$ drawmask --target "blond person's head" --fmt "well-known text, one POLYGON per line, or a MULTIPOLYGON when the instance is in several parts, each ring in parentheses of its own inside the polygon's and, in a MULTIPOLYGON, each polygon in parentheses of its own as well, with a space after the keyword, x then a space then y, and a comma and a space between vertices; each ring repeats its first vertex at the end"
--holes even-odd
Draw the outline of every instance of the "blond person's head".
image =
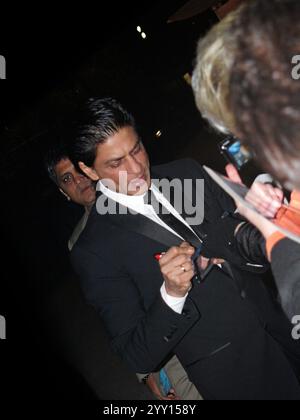
POLYGON ((192 82, 193 89, 197 106, 203 117, 209 121, 216 129, 225 133, 233 132, 235 127, 235 118, 228 106, 229 96, 229 84, 231 68, 233 64, 235 57, 236 38, 232 32, 232 24, 239 14, 242 6, 229 14, 219 23, 212 28, 205 37, 200 39, 197 50, 196 63, 193 73, 192 82))
POLYGON ((295 65, 299 62, 300 48, 300 0, 253 0, 248 2, 234 22, 232 30, 235 34, 236 40, 235 60, 232 68, 230 82, 230 107, 236 116, 236 135, 251 148, 262 167, 278 179, 289 189, 296 188, 300 190, 300 93, 299 66, 295 65))

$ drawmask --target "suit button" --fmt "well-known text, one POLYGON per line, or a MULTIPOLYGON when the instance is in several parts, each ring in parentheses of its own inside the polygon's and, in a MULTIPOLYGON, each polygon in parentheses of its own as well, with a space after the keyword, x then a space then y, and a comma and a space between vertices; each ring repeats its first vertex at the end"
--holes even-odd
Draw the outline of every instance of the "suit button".
POLYGON ((163 337, 164 341, 168 343, 171 339, 171 336, 165 336, 163 337))
POLYGON ((245 290, 242 290, 241 294, 241 298, 244 299, 248 298, 247 297, 247 295, 245 291, 245 290))

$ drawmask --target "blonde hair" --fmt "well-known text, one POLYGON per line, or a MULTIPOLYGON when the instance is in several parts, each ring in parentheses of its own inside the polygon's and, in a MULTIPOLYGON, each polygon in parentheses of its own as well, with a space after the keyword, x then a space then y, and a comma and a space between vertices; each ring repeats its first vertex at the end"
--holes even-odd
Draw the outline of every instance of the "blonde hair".
POLYGON ((248 146, 260 165, 282 183, 286 189, 300 189, 300 81, 293 77, 293 66, 292 57, 297 57, 300 50, 300 4, 299 0, 255 0, 248 3, 233 24, 232 30, 235 34, 237 40, 235 56, 235 60, 231 70, 230 85, 230 107, 238 117, 236 121, 236 132, 239 138, 248 146))
POLYGON ((197 106, 203 117, 208 120, 213 127, 225 133, 234 132, 235 126, 235 119, 229 107, 229 86, 231 69, 235 58, 235 53, 236 39, 232 33, 232 23, 237 18, 243 5, 230 13, 220 22, 213 27, 204 38, 200 39, 197 49, 196 64, 193 72, 192 81, 192 85, 197 106))

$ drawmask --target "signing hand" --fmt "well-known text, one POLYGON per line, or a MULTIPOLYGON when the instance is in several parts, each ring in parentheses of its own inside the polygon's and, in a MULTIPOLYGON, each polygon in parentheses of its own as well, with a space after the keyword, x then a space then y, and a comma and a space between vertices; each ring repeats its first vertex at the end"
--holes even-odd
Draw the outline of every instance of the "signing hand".
POLYGON ((175 297, 184 297, 189 291, 192 285, 191 281, 195 274, 195 269, 194 264, 191 258, 196 250, 184 241, 179 247, 173 247, 159 260, 160 267, 165 283, 165 287, 168 295, 175 297))

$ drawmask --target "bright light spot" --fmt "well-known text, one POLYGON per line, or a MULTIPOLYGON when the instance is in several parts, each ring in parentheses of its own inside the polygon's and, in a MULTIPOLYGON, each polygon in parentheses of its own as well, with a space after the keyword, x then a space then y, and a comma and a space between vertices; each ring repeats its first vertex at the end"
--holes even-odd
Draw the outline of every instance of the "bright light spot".
POLYGON ((158 130, 155 135, 158 139, 159 138, 162 136, 162 132, 159 130, 158 130))
POLYGON ((147 35, 143 32, 142 31, 141 35, 143 39, 146 39, 147 35))
POLYGON ((137 26, 137 30, 140 34, 142 32, 142 28, 139 26, 137 26))

